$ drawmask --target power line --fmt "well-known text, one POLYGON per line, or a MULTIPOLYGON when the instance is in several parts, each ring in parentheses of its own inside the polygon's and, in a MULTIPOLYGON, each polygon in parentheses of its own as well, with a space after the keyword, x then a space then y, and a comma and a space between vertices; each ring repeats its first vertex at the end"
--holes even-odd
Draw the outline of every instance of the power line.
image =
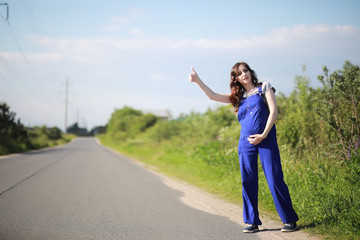
MULTIPOLYGON (((16 79, 20 79, 21 78, 17 77, 13 70, 12 70, 10 66, 2 56, 0 54, 0 59, 2 62, 2 66, 5 66, 10 74, 16 79)), ((32 92, 33 94, 33 91, 29 88, 28 87, 26 84, 22 84, 21 87, 26 88, 26 89, 28 92, 32 92)), ((5 79, 5 76, 4 77, 5 79)))
POLYGON ((14 41, 24 60, 30 71, 31 76, 36 82, 38 87, 43 94, 47 99, 47 100, 51 99, 49 97, 43 89, 39 81, 35 76, 35 74, 33 68, 23 50, 10 23, 9 21, 7 25, 10 33, 13 38, 14 41))
MULTIPOLYGON (((27 15, 28 21, 22 22, 22 24, 28 24, 28 29, 32 30, 33 34, 32 39, 38 49, 39 55, 31 54, 25 47, 16 31, 17 30, 9 20, 9 5, 0 0, 0 23, 2 22, 1 19, 5 20, 3 25, 6 29, 5 33, 8 32, 9 42, 19 50, 12 53, 0 53, 0 70, 2 69, 6 71, 0 71, 0 80, 3 86, 1 90, 8 91, 4 93, 9 93, 8 97, 13 96, 15 102, 26 103, 26 105, 35 111, 42 105, 34 104, 33 101, 47 102, 49 104, 53 105, 52 102, 58 102, 59 97, 58 95, 55 100, 49 91, 58 89, 60 87, 55 84, 55 81, 41 81, 43 76, 47 76, 47 78, 54 79, 56 78, 56 74, 54 74, 51 58, 45 45, 40 41, 42 40, 38 24, 36 20, 34 12, 29 0, 23 0, 22 2, 27 15), (18 62, 15 66, 11 60, 9 63, 8 55, 13 57, 18 62), (6 16, 3 13, 3 5, 5 5, 7 11, 6 16), (18 68, 24 66, 26 70, 17 70, 18 68), (26 77, 31 79, 34 81, 27 81, 26 77), (41 79, 40 79, 36 76, 41 76, 41 79), (40 66, 42 62, 44 66, 40 66), (34 60, 33 56, 37 57, 34 60)), ((58 111, 54 107, 54 114, 58 111)), ((4 38, 3 34, 0 38, 4 38)))
MULTIPOLYGON (((6 73, 7 72, 11 74, 16 79, 24 80, 24 78, 19 78, 19 71, 13 71, 10 67, 11 64, 6 62, 5 55, 0 54, 0 60, 3 62, 2 67, 8 68, 8 71, 2 72, 0 75, 0 80, 8 85, 9 89, 21 98, 23 102, 25 96, 27 98, 33 95, 37 95, 33 97, 40 99, 44 102, 44 97, 49 104, 50 102, 48 92, 44 91, 44 87, 49 91, 48 86, 56 89, 59 87, 54 85, 54 81, 46 81, 46 86, 43 85, 36 76, 36 73, 32 56, 25 52, 13 26, 8 20, 8 14, 7 12, 6 21, 6 27, 13 44, 18 48, 18 53, 14 53, 23 58, 23 62, 28 69, 28 74, 34 81, 32 85, 31 85, 17 81, 8 81, 10 80, 6 73), (19 88, 14 88, 14 82, 21 85, 22 88, 29 88, 25 90, 31 95, 19 93, 19 88), (34 94, 35 90, 34 87, 38 89, 42 94, 34 94)), ((46 45, 42 44, 42 40, 39 27, 33 9, 29 0, 23 0, 22 3, 23 3, 29 20, 28 23, 30 26, 33 33, 33 39, 41 53, 39 60, 45 65, 42 69, 41 72, 45 70, 47 76, 54 80, 56 76, 53 70, 54 69, 51 65, 50 56, 46 45)), ((65 131, 67 130, 68 112, 68 95, 69 81, 67 78, 66 83, 65 110, 65 131)), ((0 0, 0 5, 4 5, 1 0, 0 0)), ((35 67, 37 67, 37 62, 36 60, 35 67)), ((31 102, 30 100, 25 102, 31 102)), ((6 6, 8 8, 7 3, 6 6)), ((58 101, 59 97, 57 97, 58 101)))
MULTIPOLYGON (((43 97, 49 102, 50 102, 50 98, 48 94, 44 89, 38 78, 36 77, 34 69, 31 64, 22 47, 15 33, 14 29, 9 21, 7 21, 7 27, 8 31, 13 39, 13 41, 17 47, 23 58, 25 63, 27 66, 32 79, 35 80, 37 87, 42 93, 43 97)), ((26 9, 27 14, 30 21, 29 21, 34 33, 34 36, 37 37, 38 41, 40 40, 40 33, 39 28, 32 10, 32 8, 29 2, 24 0, 23 2, 26 9)), ((47 52, 45 48, 44 48, 40 50, 43 52, 47 52)), ((45 69, 49 69, 49 65, 47 63, 45 69)), ((44 59, 42 59, 44 64, 50 61, 44 61, 44 59)), ((48 53, 45 53, 45 56, 49 57, 48 56, 48 53)), ((46 81, 46 83, 50 82, 51 81, 46 81)), ((43 57, 44 55, 40 55, 43 57)), ((53 74, 48 74, 51 75, 53 74)))
MULTIPOLYGON (((16 94, 19 98, 21 102, 26 103, 28 107, 32 107, 30 108, 35 109, 39 106, 34 106, 32 100, 34 99, 29 99, 29 96, 22 94, 18 90, 13 84, 14 81, 10 81, 4 74, 0 73, 0 76, 8 86, 11 90, 11 92, 16 94)), ((12 77, 16 79, 20 79, 20 78, 16 76, 16 75, 9 65, 1 55, 0 56, 1 65, 2 67, 4 66, 6 67, 9 74, 13 76, 12 77)), ((32 90, 25 84, 21 84, 21 88, 27 92, 30 92, 34 94, 32 90)), ((6 101, 6 99, 1 99, 4 101, 6 101)))
MULTIPOLYGON (((8 79, 0 72, 0 78, 4 80, 9 87, 11 88, 12 92, 13 92, 25 102, 28 102, 16 89, 17 88, 14 88, 8 79)), ((3 102, 6 99, 2 99, 3 102)))
MULTIPOLYGON (((23 1, 32 30, 33 30, 34 36, 39 44, 38 45, 40 49, 44 54, 42 56, 42 60, 48 71, 49 77, 50 75, 52 79, 53 77, 54 79, 53 68, 50 63, 49 53, 47 48, 44 44, 40 44, 42 35, 40 32, 39 26, 36 19, 33 9, 29 0, 23 0, 23 1)), ((49 82, 48 80, 47 83, 49 82)))
POLYGON ((23 0, 24 5, 29 19, 31 24, 31 26, 33 30, 33 32, 40 33, 38 25, 34 15, 33 12, 31 5, 29 1, 23 0))
MULTIPOLYGON (((25 96, 18 91, 16 87, 14 87, 11 81, 4 75, 0 72, 0 79, 3 79, 11 90, 11 92, 16 94, 19 98, 22 103, 26 103, 27 106, 33 109, 35 109, 39 106, 34 106, 32 102, 32 99, 29 99, 29 97, 25 95, 25 96)), ((14 77, 12 78, 17 78, 15 73, 12 70, 8 64, 2 56, 0 54, 0 60, 2 61, 1 66, 5 66, 10 74, 14 77)), ((32 91, 24 84, 22 84, 21 87, 26 89, 25 90, 25 91, 30 92, 32 91)), ((1 99, 4 101, 6 101, 6 99, 1 99)))

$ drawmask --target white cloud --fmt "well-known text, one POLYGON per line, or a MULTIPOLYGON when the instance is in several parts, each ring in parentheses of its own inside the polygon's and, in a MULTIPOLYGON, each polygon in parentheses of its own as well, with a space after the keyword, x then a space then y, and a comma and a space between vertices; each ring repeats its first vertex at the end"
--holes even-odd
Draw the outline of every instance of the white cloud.
MULTIPOLYGON (((152 51, 156 50, 167 51, 181 51, 185 49, 202 50, 238 50, 247 53, 260 53, 264 54, 268 53, 305 54, 313 54, 317 52, 321 55, 330 49, 336 52, 351 48, 357 47, 360 40, 360 29, 354 26, 344 25, 323 25, 297 25, 290 28, 278 28, 262 36, 245 37, 234 39, 174 39, 166 37, 158 37, 154 38, 148 37, 139 29, 132 29, 132 35, 136 37, 120 38, 90 38, 76 39, 52 38, 32 39, 39 44, 47 45, 59 53, 67 55, 77 61, 88 61, 95 60, 99 55, 108 54, 107 56, 121 52, 135 51, 152 51)), ((132 17, 117 20, 122 23, 139 16, 133 13, 132 17)))
POLYGON ((7 60, 13 60, 22 61, 24 60, 24 56, 31 62, 39 62, 44 61, 44 57, 46 57, 47 60, 54 61, 58 61, 62 59, 63 58, 61 54, 57 53, 53 53, 44 55, 43 53, 27 53, 23 55, 22 53, 10 53, 12 52, 4 53, 5 52, 1 53, 0 51, 0 57, 2 57, 7 60))
POLYGON ((150 79, 152 83, 162 84, 167 82, 170 78, 171 77, 167 77, 165 74, 161 73, 150 73, 149 75, 149 79, 150 79))
POLYGON ((145 37, 147 36, 145 32, 140 29, 135 28, 133 29, 132 29, 128 32, 132 35, 130 36, 137 37, 145 37))
POLYGON ((111 19, 110 23, 105 26, 104 29, 104 30, 113 32, 116 31, 120 31, 126 29, 127 26, 137 20, 141 19, 142 16, 146 14, 146 11, 142 9, 132 9, 127 13, 122 15, 116 16, 111 19))

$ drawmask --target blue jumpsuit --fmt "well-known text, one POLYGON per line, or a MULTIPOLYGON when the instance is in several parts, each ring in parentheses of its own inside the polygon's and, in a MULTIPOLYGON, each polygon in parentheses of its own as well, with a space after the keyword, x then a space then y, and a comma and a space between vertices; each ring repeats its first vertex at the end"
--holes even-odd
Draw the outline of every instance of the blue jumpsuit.
POLYGON ((242 100, 239 107, 238 115, 238 119, 241 125, 241 129, 238 149, 242 180, 243 189, 242 193, 243 197, 243 217, 245 223, 249 224, 262 225, 261 221, 259 217, 258 206, 258 154, 259 154, 264 173, 278 213, 283 223, 290 223, 298 221, 298 217, 293 208, 288 188, 283 179, 283 174, 280 160, 280 156, 276 136, 276 129, 274 125, 266 138, 259 145, 251 145, 247 139, 250 135, 261 134, 265 128, 268 117, 268 111, 263 99, 260 85, 258 94, 252 95, 242 100))

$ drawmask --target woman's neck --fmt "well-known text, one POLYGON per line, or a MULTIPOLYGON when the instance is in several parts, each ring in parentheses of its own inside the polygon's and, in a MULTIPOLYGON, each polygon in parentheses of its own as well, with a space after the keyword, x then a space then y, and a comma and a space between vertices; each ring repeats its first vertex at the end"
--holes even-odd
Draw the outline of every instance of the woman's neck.
POLYGON ((251 82, 252 83, 249 83, 245 85, 243 85, 244 88, 247 93, 251 93, 256 86, 251 82))

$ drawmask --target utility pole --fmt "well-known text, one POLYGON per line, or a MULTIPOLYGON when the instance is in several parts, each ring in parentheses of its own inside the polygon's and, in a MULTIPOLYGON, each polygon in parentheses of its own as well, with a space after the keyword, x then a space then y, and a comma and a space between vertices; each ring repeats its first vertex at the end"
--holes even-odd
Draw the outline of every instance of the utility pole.
POLYGON ((0 7, 2 5, 6 6, 7 10, 6 11, 6 16, 5 21, 8 21, 9 17, 9 7, 8 3, 3 2, 5 3, 0 2, 0 7))
POLYGON ((66 86, 65 101, 65 131, 64 131, 66 135, 67 131, 67 127, 68 111, 68 85, 69 77, 67 77, 66 82, 66 86))

